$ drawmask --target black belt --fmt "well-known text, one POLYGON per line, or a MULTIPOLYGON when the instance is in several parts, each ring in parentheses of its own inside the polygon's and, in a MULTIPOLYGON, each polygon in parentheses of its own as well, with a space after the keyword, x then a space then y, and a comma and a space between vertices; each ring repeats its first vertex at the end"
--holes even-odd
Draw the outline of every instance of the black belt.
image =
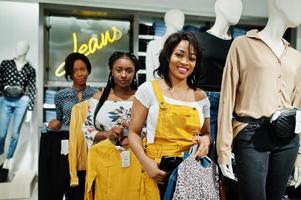
POLYGON ((246 116, 238 116, 236 114, 234 118, 238 121, 246 123, 254 123, 265 124, 269 124, 270 122, 270 118, 266 117, 262 117, 258 119, 252 118, 254 117, 246 116))

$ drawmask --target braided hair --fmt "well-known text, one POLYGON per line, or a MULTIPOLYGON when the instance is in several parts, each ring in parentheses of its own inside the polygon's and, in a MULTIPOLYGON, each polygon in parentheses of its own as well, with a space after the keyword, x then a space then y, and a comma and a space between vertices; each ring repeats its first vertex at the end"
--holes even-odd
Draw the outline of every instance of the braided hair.
POLYGON ((136 74, 139 69, 139 64, 138 60, 135 55, 130 52, 124 52, 116 51, 110 56, 108 64, 110 69, 110 73, 107 82, 106 87, 105 87, 97 105, 94 114, 94 125, 96 129, 100 129, 96 126, 95 121, 96 123, 96 117, 100 109, 106 100, 107 100, 111 90, 115 85, 114 79, 112 75, 112 69, 114 62, 120 58, 125 58, 123 57, 130 59, 134 64, 135 69, 135 73, 134 77, 130 86, 132 89, 137 90, 138 85, 137 81, 136 74))

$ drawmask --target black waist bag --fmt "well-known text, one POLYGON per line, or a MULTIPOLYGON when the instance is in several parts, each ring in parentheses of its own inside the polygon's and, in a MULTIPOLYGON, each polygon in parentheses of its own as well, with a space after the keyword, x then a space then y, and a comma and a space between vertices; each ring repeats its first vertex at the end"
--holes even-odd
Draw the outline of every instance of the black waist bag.
POLYGON ((293 138, 295 135, 296 116, 296 113, 297 109, 293 108, 289 109, 287 109, 281 112, 281 113, 276 120, 272 121, 271 126, 275 135, 275 137, 280 138, 284 138, 282 139, 289 138, 293 138))
POLYGON ((21 98, 24 94, 23 88, 19 86, 9 86, 5 88, 3 92, 4 94, 4 96, 12 98, 21 98))

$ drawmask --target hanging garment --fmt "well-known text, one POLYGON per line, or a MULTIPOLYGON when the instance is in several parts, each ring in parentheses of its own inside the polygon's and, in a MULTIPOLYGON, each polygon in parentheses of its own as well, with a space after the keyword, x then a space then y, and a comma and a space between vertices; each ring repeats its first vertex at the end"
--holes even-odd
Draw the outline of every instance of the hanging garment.
MULTIPOLYGON (((147 156, 153 159, 159 163, 162 156, 176 156, 183 157, 183 152, 187 151, 193 144, 192 138, 192 134, 195 132, 199 133, 201 128, 200 123, 199 114, 196 108, 188 106, 180 105, 168 104, 164 99, 160 91, 156 81, 152 81, 152 85, 158 101, 159 105, 159 115, 157 121, 157 128, 155 134, 155 139, 153 144, 147 144, 146 151, 147 156)), ((150 200, 159 200, 160 196, 158 188, 157 183, 150 178, 145 171, 143 182, 143 191, 145 199, 150 200)))
POLYGON ((120 150, 108 139, 107 139, 92 146, 88 153, 87 176, 86 175, 85 198, 87 200, 93 200, 91 199, 100 200, 144 200, 141 195, 142 171, 142 167, 137 159, 131 150, 120 150), (124 152, 127 152, 129 156, 129 166, 122 167, 124 164, 124 160, 120 158, 124 152), (95 194, 93 197, 93 189, 92 191, 93 183, 95 186, 95 194))
POLYGON ((182 162, 179 166, 177 172, 177 180, 175 190, 173 196, 173 200, 219 200, 219 194, 218 169, 216 164, 207 157, 198 161, 192 153, 191 155, 182 162), (207 159, 211 162, 208 166, 205 159, 207 159))
POLYGON ((87 115, 87 113, 89 102, 90 101, 86 100, 73 106, 71 114, 70 126, 69 135, 68 156, 69 166, 70 178, 71 178, 70 182, 70 186, 75 186, 79 184, 79 180, 77 175, 77 171, 86 171, 87 153, 88 155, 87 146, 84 138, 84 134, 82 130, 82 127, 87 115))

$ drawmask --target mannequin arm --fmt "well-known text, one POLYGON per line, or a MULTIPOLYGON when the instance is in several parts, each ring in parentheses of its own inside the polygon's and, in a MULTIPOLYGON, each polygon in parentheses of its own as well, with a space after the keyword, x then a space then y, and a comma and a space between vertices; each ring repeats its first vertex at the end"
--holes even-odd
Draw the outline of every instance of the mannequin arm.
POLYGON ((32 117, 32 111, 27 111, 25 119, 25 122, 29 123, 31 121, 32 117))
POLYGON ((293 178, 295 183, 294 187, 297 188, 301 183, 301 167, 295 167, 294 171, 294 175, 293 178))
POLYGON ((231 163, 229 164, 220 164, 219 166, 223 175, 224 176, 236 181, 237 181, 237 179, 234 174, 233 171, 232 165, 231 163))

